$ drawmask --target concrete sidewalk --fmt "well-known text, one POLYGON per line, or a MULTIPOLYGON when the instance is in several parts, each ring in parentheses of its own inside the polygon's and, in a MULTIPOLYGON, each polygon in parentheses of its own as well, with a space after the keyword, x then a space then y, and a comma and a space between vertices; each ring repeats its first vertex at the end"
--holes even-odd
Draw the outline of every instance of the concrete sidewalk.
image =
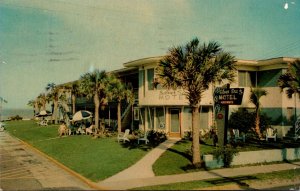
POLYGON ((174 175, 159 176, 146 178, 139 178, 123 180, 117 180, 103 181, 98 183, 97 185, 108 189, 119 190, 124 190, 128 189, 141 187, 158 185, 174 183, 193 181, 200 180, 207 180, 217 178, 231 177, 238 176, 247 176, 252 174, 263 173, 268 173, 278 171, 295 169, 296 168, 300 168, 300 162, 296 162, 294 163, 290 163, 276 164, 256 166, 241 167, 235 168, 219 169, 208 171, 203 171, 191 173, 182 174, 174 175))
MULTIPOLYGON (((63 167, 60 163, 56 163, 44 154, 39 151, 28 144, 12 136, 8 132, 0 132, 0 190, 70 190, 89 190, 93 189, 93 188, 81 179, 68 171, 66 167, 63 167)), ((98 189, 98 187, 94 188, 94 189, 98 189)))
POLYGON ((117 174, 102 181, 100 182, 103 183, 110 182, 123 181, 140 178, 147 178, 154 177, 155 175, 152 169, 152 166, 155 162, 161 155, 164 152, 169 148, 173 146, 176 142, 180 140, 181 139, 168 139, 152 150, 136 163, 130 167, 122 171, 117 174))
POLYGON ((278 171, 300 168, 300 162, 290 163, 277 164, 254 166, 241 167, 235 168, 219 169, 207 171, 201 171, 192 173, 180 174, 176 175, 156 176, 155 175, 152 169, 152 166, 156 160, 160 157, 160 155, 175 144, 178 140, 169 139, 155 148, 142 158, 142 159, 132 166, 117 174, 109 178, 99 182, 95 185, 106 189, 119 190, 123 190, 141 187, 175 183, 192 181, 199 180, 207 180, 211 179, 228 177, 243 176, 260 173, 268 173, 278 171))

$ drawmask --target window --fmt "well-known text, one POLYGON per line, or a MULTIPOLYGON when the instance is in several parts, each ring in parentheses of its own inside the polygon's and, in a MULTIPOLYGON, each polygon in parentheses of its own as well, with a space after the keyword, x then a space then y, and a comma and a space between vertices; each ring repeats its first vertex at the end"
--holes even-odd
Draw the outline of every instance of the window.
POLYGON ((154 108, 147 107, 147 117, 148 129, 154 129, 154 108))
POLYGON ((165 129, 165 117, 164 108, 162 107, 157 107, 156 110, 156 128, 161 129, 165 129))
POLYGON ((239 86, 244 87, 251 87, 256 86, 256 72, 242 71, 238 71, 238 78, 239 86))
POLYGON ((147 69, 147 76, 148 90, 154 90, 153 82, 154 78, 154 69, 153 68, 151 69, 147 69))
POLYGON ((258 73, 258 86, 263 87, 277 87, 277 82, 279 77, 282 73, 281 74, 281 70, 276 70, 278 69, 274 70, 262 71, 258 73))
POLYGON ((287 110, 287 115, 286 116, 287 120, 292 121, 293 117, 294 112, 293 114, 294 108, 290 107, 288 107, 287 110))
POLYGON ((144 78, 145 74, 145 71, 143 70, 139 70, 139 89, 140 87, 143 91, 143 96, 145 96, 145 76, 144 78))

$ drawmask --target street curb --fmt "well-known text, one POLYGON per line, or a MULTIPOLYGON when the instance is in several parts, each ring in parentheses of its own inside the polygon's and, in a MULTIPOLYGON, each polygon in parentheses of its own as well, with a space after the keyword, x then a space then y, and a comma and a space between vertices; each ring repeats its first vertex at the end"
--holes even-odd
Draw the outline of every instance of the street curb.
POLYGON ((35 152, 36 152, 49 160, 55 164, 59 167, 63 169, 69 173, 83 182, 91 188, 97 190, 109 190, 106 188, 100 187, 96 185, 97 184, 93 182, 86 178, 74 171, 64 165, 48 155, 39 150, 28 143, 18 138, 13 136, 15 138, 21 142, 23 144, 28 147, 35 152))

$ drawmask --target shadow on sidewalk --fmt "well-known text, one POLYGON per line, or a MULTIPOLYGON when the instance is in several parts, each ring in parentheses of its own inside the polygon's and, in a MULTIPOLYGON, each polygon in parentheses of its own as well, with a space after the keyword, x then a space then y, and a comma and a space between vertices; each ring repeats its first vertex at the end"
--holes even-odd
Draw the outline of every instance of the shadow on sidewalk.
POLYGON ((250 185, 244 182, 246 180, 256 180, 258 179, 254 176, 243 176, 229 177, 225 177, 217 173, 212 172, 208 172, 216 176, 220 177, 220 178, 212 180, 210 180, 204 181, 211 184, 216 185, 216 186, 221 184, 222 185, 226 183, 234 183, 238 185, 240 187, 245 189, 249 189, 253 190, 255 188, 251 188, 250 185))

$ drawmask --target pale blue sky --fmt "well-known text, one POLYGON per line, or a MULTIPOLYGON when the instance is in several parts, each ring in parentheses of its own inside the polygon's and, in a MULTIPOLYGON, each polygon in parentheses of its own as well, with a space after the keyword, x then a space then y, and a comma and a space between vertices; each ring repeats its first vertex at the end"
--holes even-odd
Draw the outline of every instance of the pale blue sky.
POLYGON ((3 106, 7 108, 26 108, 28 100, 33 99, 41 93, 50 81, 58 84, 78 79, 83 74, 93 67, 109 71, 122 68, 124 63, 132 60, 155 56, 164 55, 169 47, 184 44, 196 36, 202 41, 217 40, 225 50, 229 51, 239 59, 265 59, 275 57, 300 57, 300 0, 181 0, 84 0, 0 0, 0 95, 9 102, 3 106), (289 3, 289 9, 284 9, 284 3, 289 3))

